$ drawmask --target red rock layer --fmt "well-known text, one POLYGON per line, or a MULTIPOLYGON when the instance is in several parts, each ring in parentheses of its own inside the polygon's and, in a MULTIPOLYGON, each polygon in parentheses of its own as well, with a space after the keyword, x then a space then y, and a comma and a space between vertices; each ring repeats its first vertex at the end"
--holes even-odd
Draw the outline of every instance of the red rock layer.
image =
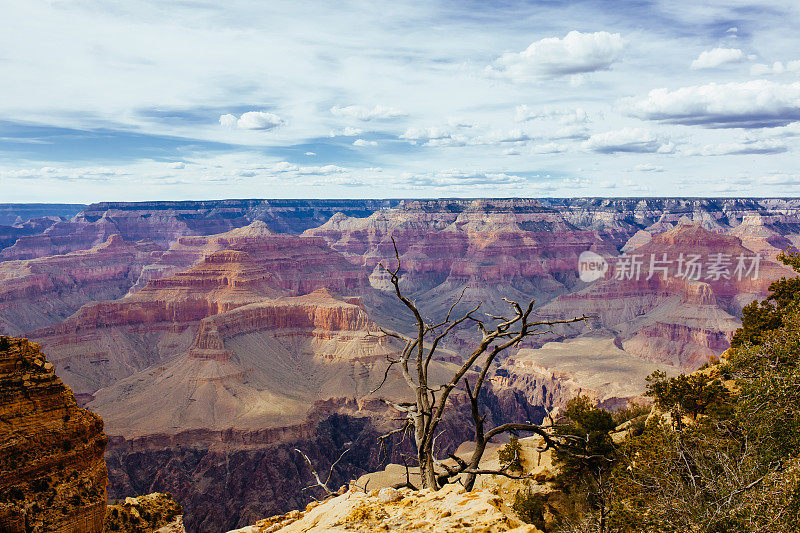
POLYGON ((102 431, 103 423, 100 417, 86 410, 78 408, 71 390, 55 375, 53 365, 47 361, 36 343, 0 336, 0 416, 4 422, 0 428, 0 531, 12 533, 55 531, 65 533, 90 533, 102 531, 106 502, 107 473, 103 454, 107 440, 102 431))
POLYGON ((260 222, 208 239, 195 248, 210 252, 195 266, 167 277, 150 281, 141 290, 114 301, 104 301, 87 304, 64 322, 34 331, 31 335, 46 346, 62 377, 81 394, 89 394, 106 385, 174 355, 183 353, 190 347, 202 319, 284 295, 304 294, 323 288, 346 294, 359 294, 369 287, 365 272, 328 248, 321 239, 270 233, 260 222))
MULTIPOLYGON (((283 330, 283 335, 307 336, 317 340, 352 339, 354 331, 362 334, 367 331, 378 332, 379 328, 368 316, 359 300, 351 298, 346 301, 336 298, 326 289, 319 289, 310 294, 298 297, 287 297, 250 304, 225 313, 212 316, 202 321, 196 339, 189 351, 189 357, 197 359, 213 359, 221 361, 230 359, 231 354, 224 346, 224 340, 239 335, 269 331, 283 330)), ((375 346, 388 344, 386 338, 377 336, 373 339, 375 346)), ((376 353, 372 358, 381 358, 386 354, 376 353)))
POLYGON ((24 261, 8 261, 0 263, 0 333, 18 334, 59 322, 71 314, 83 304, 97 300, 117 298, 125 294, 138 277, 143 265, 156 259, 162 252, 149 243, 126 243, 117 235, 112 235, 102 244, 88 250, 24 261))
POLYGON ((234 238, 225 233, 226 238, 211 238, 211 249, 224 244, 230 248, 210 252, 199 264, 185 271, 151 281, 141 290, 120 300, 99 302, 85 306, 73 317, 61 324, 35 332, 36 337, 71 334, 98 328, 122 325, 191 322, 264 299, 284 295, 296 295, 309 293, 320 288, 327 288, 340 293, 359 293, 367 287, 367 281, 364 273, 330 250, 321 239, 274 234, 234 238))
POLYGON ((727 349, 732 334, 739 324, 737 317, 742 306, 757 298, 765 298, 770 282, 790 273, 788 269, 766 259, 761 260, 758 276, 744 275, 740 278, 734 272, 738 255, 752 258, 754 252, 743 247, 738 238, 709 231, 698 225, 680 224, 665 233, 654 235, 652 240, 632 250, 629 255, 637 255, 642 263, 641 272, 630 279, 616 279, 614 258, 609 258, 610 264, 606 279, 595 282, 583 290, 559 297, 539 311, 540 317, 553 318, 584 314, 598 316, 596 324, 622 337, 625 350, 645 359, 664 362, 691 370, 727 349), (703 268, 699 280, 678 277, 677 260, 681 253, 687 258, 690 254, 700 255, 703 268), (720 253, 728 255, 732 262, 728 277, 708 277, 707 262, 720 253), (649 280, 651 256, 662 260, 664 252, 672 262, 666 272, 656 270, 649 280))

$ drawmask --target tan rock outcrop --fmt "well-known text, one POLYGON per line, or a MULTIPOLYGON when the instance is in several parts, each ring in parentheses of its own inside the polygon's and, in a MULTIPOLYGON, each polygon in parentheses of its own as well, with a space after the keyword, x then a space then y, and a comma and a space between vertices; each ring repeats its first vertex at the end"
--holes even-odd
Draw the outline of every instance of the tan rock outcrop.
POLYGON ((100 416, 78 407, 71 391, 55 374, 53 364, 48 362, 36 343, 0 336, 0 476, 0 531, 12 533, 49 532, 72 533, 98 533, 102 530, 106 504, 107 473, 103 454, 107 441, 100 416))
MULTIPOLYGON (((553 463, 551 451, 540 452, 543 444, 539 436, 520 439, 520 462, 525 479, 515 479, 494 475, 478 475, 474 491, 466 493, 460 484, 451 484, 438 491, 424 490, 396 489, 391 486, 406 481, 406 470, 402 465, 388 464, 385 470, 367 474, 350 483, 348 492, 323 502, 313 502, 301 511, 297 510, 265 519, 230 533, 279 533, 363 531, 367 532, 402 531, 431 532, 462 531, 469 533, 503 532, 507 531, 533 533, 541 531, 533 525, 523 523, 511 508, 520 490, 530 489, 534 497, 542 502, 543 517, 539 525, 549 531, 557 530, 560 516, 568 505, 565 496, 555 483, 557 468, 553 463)), ((489 443, 479 466, 483 469, 501 469, 498 453, 505 443, 489 443)), ((472 452, 472 443, 467 442, 458 448, 456 455, 466 459, 472 452)), ((419 485, 419 477, 415 468, 410 468, 410 481, 419 485)), ((449 458, 445 463, 454 464, 449 458)))
POLYGON ((376 489, 368 493, 356 489, 320 504, 311 504, 303 511, 294 511, 278 517, 270 518, 230 533, 317 533, 328 532, 333 533, 358 531, 365 532, 431 532, 456 531, 490 533, 500 532, 535 533, 540 530, 519 520, 500 497, 490 491, 478 490, 467 492, 458 485, 450 485, 438 491, 399 489, 376 489))
POLYGON ((169 494, 151 493, 151 494, 135 497, 127 497, 123 501, 106 507, 103 533, 139 533, 143 532, 164 533, 185 533, 181 506, 173 500, 169 494))

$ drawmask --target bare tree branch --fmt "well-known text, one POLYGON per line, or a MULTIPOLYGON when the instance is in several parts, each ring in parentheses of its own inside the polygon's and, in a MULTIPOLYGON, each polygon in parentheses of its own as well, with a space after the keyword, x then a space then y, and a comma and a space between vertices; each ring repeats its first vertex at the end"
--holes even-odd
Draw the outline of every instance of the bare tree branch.
POLYGON ((467 473, 465 488, 471 489, 477 474, 488 473, 511 476, 500 471, 487 471, 478 467, 487 443, 494 437, 508 431, 528 431, 543 437, 544 450, 558 445, 560 441, 555 434, 555 425, 545 426, 527 423, 503 424, 485 433, 484 418, 480 412, 479 398, 493 364, 500 352, 519 345, 527 336, 554 334, 552 326, 588 321, 586 316, 553 320, 530 320, 535 303, 532 299, 524 307, 518 302, 504 298, 511 311, 507 316, 503 314, 486 314, 495 323, 491 325, 475 315, 484 302, 480 302, 458 318, 453 319, 453 314, 465 295, 467 287, 463 288, 459 296, 450 306, 443 321, 427 323, 415 301, 403 294, 400 285, 401 261, 397 241, 391 236, 397 268, 391 269, 382 263, 378 264, 388 275, 396 296, 413 315, 416 335, 411 337, 381 329, 382 334, 406 343, 397 361, 391 360, 380 383, 370 394, 375 393, 385 384, 392 367, 399 362, 406 383, 415 396, 415 402, 399 404, 384 400, 389 405, 407 414, 403 426, 381 437, 382 447, 391 435, 413 430, 414 439, 423 487, 436 489, 441 484, 467 473), (438 428, 447 407, 450 394, 463 381, 470 404, 475 433, 476 448, 469 461, 456 460, 456 466, 450 466, 436 459, 435 444, 438 428), (429 381, 429 368, 440 346, 455 329, 466 324, 474 324, 481 336, 480 341, 449 379, 437 387, 431 387, 429 381), (478 375, 473 388, 467 379, 467 374, 474 370, 478 375), (412 375, 412 362, 416 368, 416 373, 412 375), (436 472, 436 465, 446 472, 436 472))
POLYGON ((316 481, 314 485, 307 486, 302 489, 304 491, 309 489, 318 487, 324 490, 326 497, 333 497, 336 493, 330 490, 328 486, 332 475, 333 469, 339 461, 343 458, 346 453, 350 451, 350 448, 345 449, 336 461, 331 466, 325 482, 323 483, 321 479, 308 456, 298 448, 294 449, 303 457, 316 481))

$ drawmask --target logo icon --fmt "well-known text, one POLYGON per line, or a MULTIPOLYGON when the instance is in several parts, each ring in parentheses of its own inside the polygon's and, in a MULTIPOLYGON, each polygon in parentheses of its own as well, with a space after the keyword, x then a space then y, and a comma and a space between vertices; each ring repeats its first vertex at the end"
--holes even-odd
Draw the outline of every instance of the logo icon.
POLYGON ((580 280, 587 283, 595 281, 603 277, 608 270, 608 263, 603 257, 591 251, 583 251, 578 258, 578 270, 580 280))

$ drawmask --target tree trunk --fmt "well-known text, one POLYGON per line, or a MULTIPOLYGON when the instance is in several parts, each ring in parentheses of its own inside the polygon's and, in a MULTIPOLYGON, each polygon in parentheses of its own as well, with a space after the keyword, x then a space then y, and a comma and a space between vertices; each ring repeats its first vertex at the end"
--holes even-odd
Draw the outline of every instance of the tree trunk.
MULTIPOLYGON (((486 443, 482 436, 476 440, 476 448, 470 461, 468 470, 476 470, 480 468, 480 462, 486 447, 486 443)), ((466 491, 471 491, 473 490, 477 475, 473 473, 468 473, 464 479, 464 487, 466 491)), ((482 427, 481 432, 482 434, 482 427)))
POLYGON ((606 499, 605 494, 604 487, 602 483, 602 478, 601 476, 598 482, 598 495, 600 516, 599 525, 599 533, 606 533, 606 499))
POLYGON ((420 466, 421 484, 423 488, 438 490, 438 486, 433 459, 432 445, 428 444, 418 448, 418 459, 420 466))

